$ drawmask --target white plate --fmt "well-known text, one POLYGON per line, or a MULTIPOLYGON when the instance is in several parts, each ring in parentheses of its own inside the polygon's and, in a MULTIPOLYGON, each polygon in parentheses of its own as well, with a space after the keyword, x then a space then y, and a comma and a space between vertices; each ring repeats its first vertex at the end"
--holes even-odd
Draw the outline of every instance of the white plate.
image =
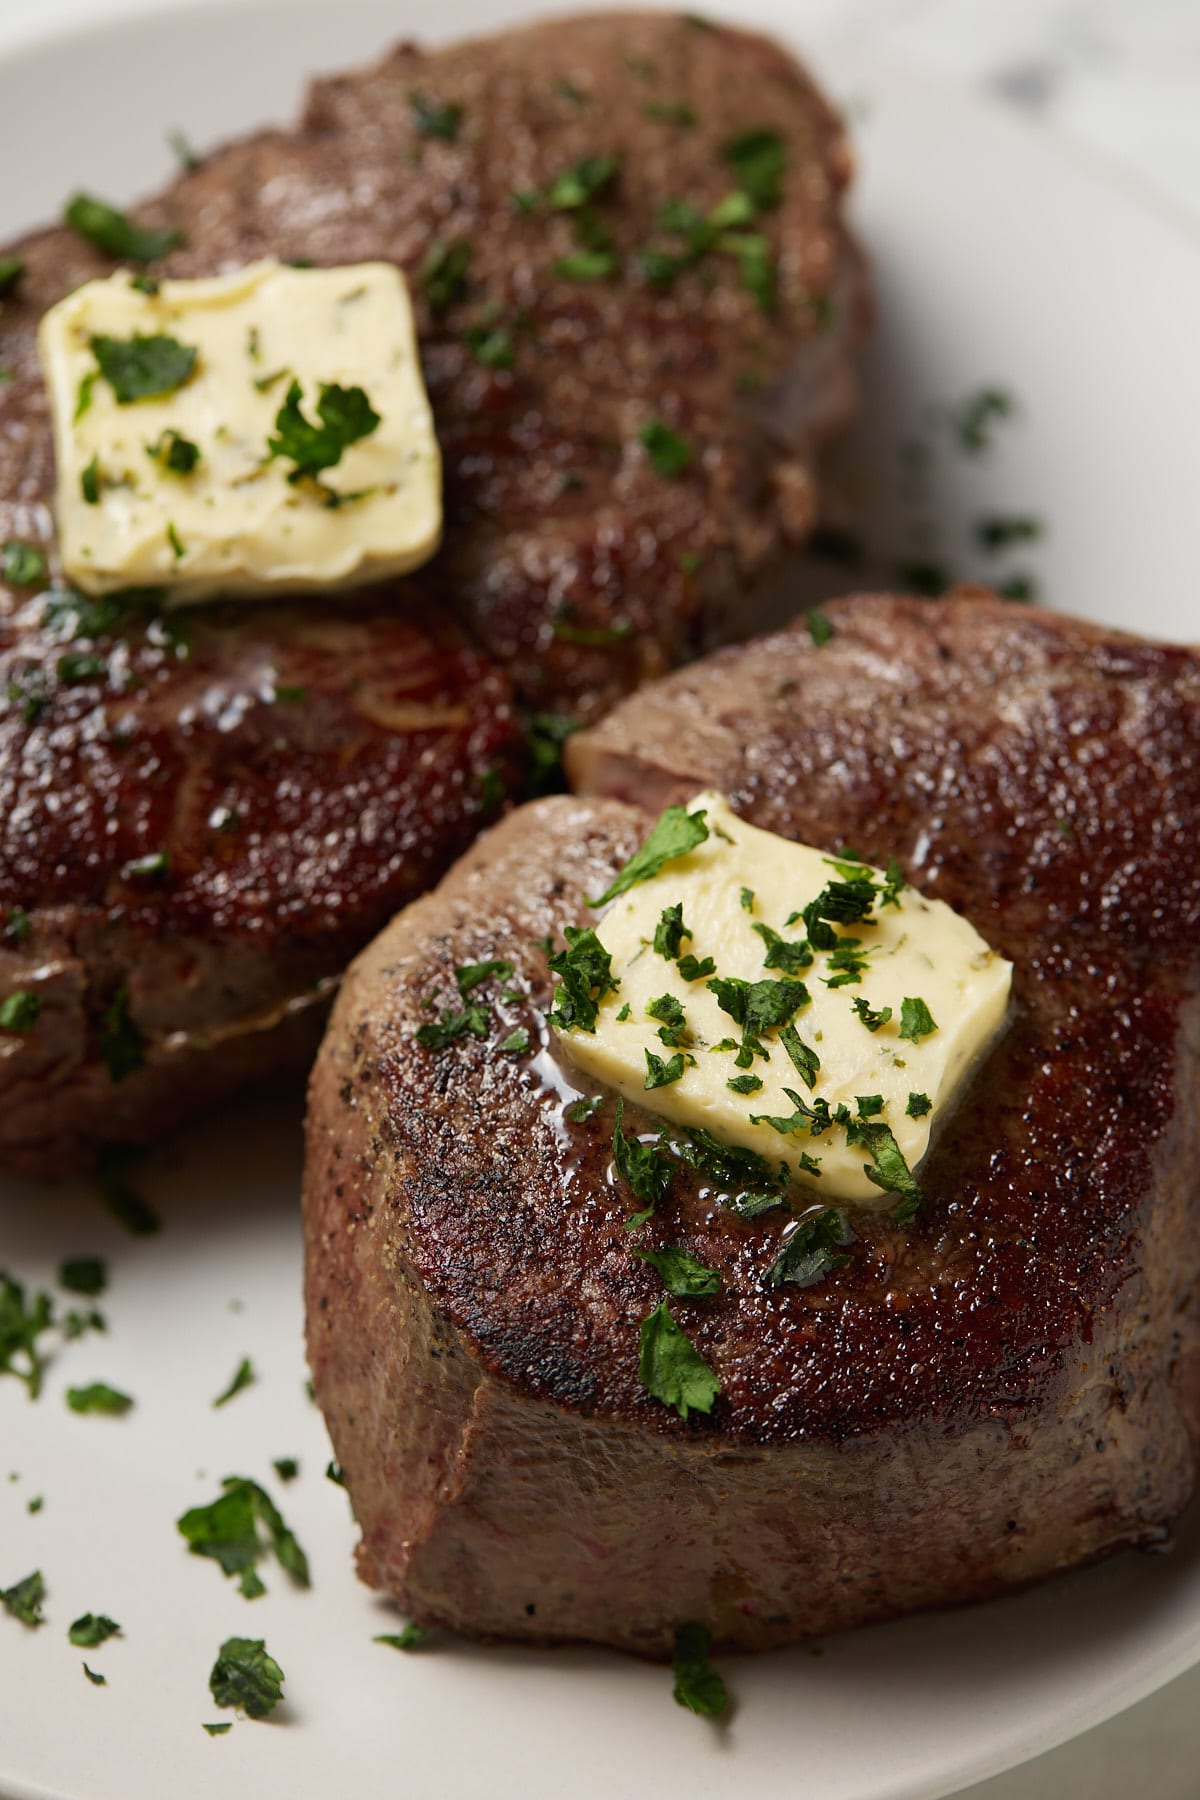
MULTIPOLYGON (((847 1635, 824 1648, 727 1664, 739 1709, 722 1734, 673 1706, 666 1672, 601 1654, 486 1651, 442 1640, 407 1658, 369 1641, 396 1622, 353 1578, 346 1496, 323 1477, 329 1446, 304 1392, 296 1214, 299 1107, 293 1098, 211 1123, 161 1157, 145 1183, 167 1219, 161 1238, 126 1238, 87 1191, 8 1187, 0 1204, 0 1259, 31 1283, 50 1282, 63 1254, 98 1251, 110 1259, 109 1334, 65 1346, 36 1405, 11 1381, 0 1381, 0 1586, 40 1565, 49 1581, 48 1626, 35 1634, 0 1616, 0 1783, 13 1800, 279 1799, 315 1795, 597 1800, 634 1791, 841 1800, 930 1800, 1046 1749, 1145 1695, 1200 1657, 1200 1522, 1192 1515, 1173 1558, 1125 1557, 1008 1601, 847 1635), (298 1594, 268 1573, 269 1596, 247 1604, 211 1563, 188 1557, 172 1521, 232 1471, 267 1480, 312 1558, 315 1590, 298 1594), (207 1675, 218 1644, 229 1634, 263 1636, 287 1672, 287 1703, 271 1720, 209 1740, 207 1675), (64 1407, 64 1386, 99 1378, 129 1389, 139 1404, 126 1421, 76 1417, 64 1407), (126 1634, 88 1657, 109 1685, 89 1686, 65 1626, 86 1609, 118 1617, 126 1634), (258 1383, 218 1412, 209 1403, 245 1353, 260 1371, 258 1383), (280 1491, 269 1459, 298 1453, 303 1477, 280 1491)), ((963 568, 970 525, 982 508, 1035 511, 1050 522, 1046 543, 1000 567, 1032 566, 1055 604, 1167 636, 1193 637, 1194 506, 1200 483, 1199 247, 1144 205, 987 104, 842 47, 822 46, 816 64, 858 116, 863 174, 855 209, 875 260, 881 324, 867 367, 871 426, 846 464, 878 540, 896 543, 928 512, 963 568), (990 381, 1014 391, 1022 408, 983 463, 942 448, 915 503, 904 500, 896 448, 915 431, 947 443, 927 413, 990 381)), ((0 64, 0 228, 7 232, 52 214, 76 185, 127 198, 170 172, 163 128, 180 125, 199 144, 294 110, 302 74, 354 62, 416 22, 431 37, 497 25, 515 11, 501 0, 452 0, 437 31, 402 5, 258 3, 157 16, 59 40, 0 64)), ((756 0, 756 14, 786 36, 787 0, 756 0)))

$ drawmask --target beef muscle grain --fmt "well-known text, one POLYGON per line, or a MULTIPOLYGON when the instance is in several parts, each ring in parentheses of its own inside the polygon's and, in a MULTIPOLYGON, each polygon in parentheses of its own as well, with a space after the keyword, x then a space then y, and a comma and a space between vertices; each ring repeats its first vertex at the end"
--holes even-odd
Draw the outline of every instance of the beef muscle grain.
MULTIPOLYGON (((943 603, 865 597, 829 608, 835 636, 819 649, 802 627, 712 658, 636 697, 575 745, 572 769, 596 793, 539 802, 510 816, 357 960, 312 1077, 306 1198, 308 1333, 314 1378, 362 1530, 361 1571, 418 1618, 489 1636, 590 1640, 661 1653, 683 1619, 707 1624, 719 1644, 758 1648, 927 1605, 978 1598, 1129 1544, 1159 1542, 1193 1487, 1198 1419, 1197 1217, 1200 883, 1192 850, 1200 827, 1200 665, 1194 654, 966 595, 943 603), (581 1085, 556 1055, 543 1021, 552 988, 540 939, 578 921, 646 831, 650 811, 715 784, 754 823, 832 850, 847 843, 960 909, 1015 967, 1014 1018, 920 1169, 927 1202, 911 1223, 854 1211, 851 1260, 808 1289, 761 1286, 784 1229, 772 1213, 745 1224, 682 1162, 650 1223, 626 1230, 637 1203, 611 1169, 612 1097, 586 1118, 567 1113, 581 1085), (722 1385, 710 1415, 681 1420, 640 1386, 637 1336, 663 1285, 632 1248, 676 1244, 722 1274, 721 1294, 670 1306, 722 1385), (489 1033, 422 1048, 414 1032, 454 999, 454 967, 497 956, 516 970, 481 986, 489 1033), (529 1052, 500 1048, 524 1026, 529 1052)), ((626 1131, 656 1125, 627 1108, 626 1131)))
MULTIPOLYGON (((837 119, 791 59, 762 38, 649 13, 554 21, 430 54, 404 45, 372 69, 316 83, 297 130, 264 132, 219 150, 134 214, 140 223, 175 226, 186 240, 153 274, 200 277, 271 255, 323 265, 392 259, 410 275, 446 474, 446 547, 425 571, 355 600, 346 658, 337 649, 342 603, 196 612, 192 662, 135 608, 63 640, 62 612, 33 585, 0 591, 0 920, 36 915, 34 936, 0 939, 0 997, 32 983, 44 1005, 33 1031, 0 1034, 0 1161, 34 1169, 76 1164, 99 1137, 148 1135, 255 1069, 308 1052, 314 989, 465 845, 497 783, 515 776, 509 681, 536 707, 586 716, 710 640, 747 627, 751 595, 816 518, 813 454, 853 401, 849 356, 862 328, 861 278, 838 215, 849 159, 837 119), (103 1020, 129 1014, 146 1059, 113 1086, 103 1020), (298 644, 320 699, 276 706, 269 695, 294 686, 298 644), (239 830, 210 823, 209 791, 254 814, 239 830), (165 852, 170 871, 130 886, 121 869, 165 852), (364 714, 352 689, 367 662, 384 701, 364 714)), ((0 537, 40 548, 60 586, 50 510, 54 459, 34 335, 44 309, 115 264, 63 227, 14 246, 25 266, 0 327, 0 537)))

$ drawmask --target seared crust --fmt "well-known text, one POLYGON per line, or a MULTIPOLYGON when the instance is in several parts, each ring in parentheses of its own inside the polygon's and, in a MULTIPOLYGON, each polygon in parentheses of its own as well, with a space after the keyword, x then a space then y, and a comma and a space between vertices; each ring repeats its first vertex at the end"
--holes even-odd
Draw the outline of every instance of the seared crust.
POLYGON ((0 996, 30 990, 42 1006, 30 1032, 0 1032, 0 1163, 32 1172, 57 1173, 84 1164, 99 1142, 158 1136, 169 1124, 270 1066, 301 1066, 316 1042, 331 987, 356 948, 454 860, 524 768, 506 682, 448 626, 421 625, 407 608, 346 608, 335 621, 297 607, 191 615, 168 634, 156 619, 100 640, 43 627, 40 598, 28 632, 0 624, 0 677, 45 705, 12 704, 0 717, 0 996), (105 1018, 117 995, 141 1067, 105 1055, 105 1018), (95 664, 87 676, 62 685, 54 673, 65 655, 95 664))
POLYGON ((1200 670, 1194 655, 972 597, 931 604, 881 597, 831 607, 836 637, 818 652, 803 628, 721 656, 633 700, 574 751, 575 771, 654 806, 717 784, 753 822, 833 849, 848 841, 959 907, 1015 966, 1016 1017, 922 1170, 927 1206, 908 1228, 864 1214, 852 1263, 813 1289, 764 1292, 758 1283, 781 1227, 731 1219, 683 1168, 640 1242, 681 1243, 723 1274, 721 1298, 673 1308, 723 1385, 711 1418, 681 1421, 642 1391, 637 1375, 637 1329, 662 1292, 623 1228, 634 1202, 610 1177, 611 1105, 579 1125, 564 1119, 563 1074, 540 1023, 551 990, 539 939, 579 920, 646 829, 645 814, 616 799, 549 800, 512 816, 357 961, 312 1080, 307 1187, 309 1338, 314 1377, 363 1528, 366 1571, 420 1614, 491 1634, 580 1636, 661 1649, 678 1618, 704 1618, 724 1641, 756 1646, 907 1607, 974 1596, 1158 1533, 1191 1491, 1198 1408, 1195 1197, 1200 881, 1187 851, 1200 827, 1200 670), (494 1003, 491 1037, 424 1051, 413 1042, 430 998, 450 1004, 453 967, 495 955, 512 960, 521 1001, 494 1003), (406 1455, 422 1431, 454 1468, 426 1491, 406 1455), (520 1023, 544 1044, 540 1056, 510 1058, 497 1046, 520 1023), (643 1578, 660 1546, 670 1568, 665 1591, 643 1578))

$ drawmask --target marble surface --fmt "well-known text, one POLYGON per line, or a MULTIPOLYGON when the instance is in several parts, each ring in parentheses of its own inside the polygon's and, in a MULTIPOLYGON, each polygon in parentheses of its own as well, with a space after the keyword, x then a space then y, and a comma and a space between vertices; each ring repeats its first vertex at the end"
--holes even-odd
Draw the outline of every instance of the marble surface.
MULTIPOLYGON (((1047 124, 1080 152, 1106 162, 1116 179, 1139 185, 1149 203, 1167 208, 1200 232, 1200 0, 795 0, 796 24, 861 36, 916 64, 983 87, 1047 124)), ((1154 1800, 1196 1800, 1200 1779, 1200 1666, 1156 1695, 1070 1744, 964 1793, 960 1800, 1125 1800, 1132 1792, 1154 1800)), ((122 12, 157 10, 162 0, 0 0, 0 52, 122 12)), ((727 0, 720 11, 753 17, 753 7, 727 0)))

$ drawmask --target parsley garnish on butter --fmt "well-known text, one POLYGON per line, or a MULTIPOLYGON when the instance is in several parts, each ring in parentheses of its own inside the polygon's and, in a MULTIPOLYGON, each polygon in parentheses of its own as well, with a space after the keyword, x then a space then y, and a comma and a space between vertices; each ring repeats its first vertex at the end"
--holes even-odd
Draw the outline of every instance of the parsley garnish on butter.
POLYGON ((727 1711, 729 1703, 728 1693, 723 1680, 709 1659, 709 1634, 702 1625, 685 1622, 675 1633, 673 1653, 674 1697, 677 1704, 702 1717, 719 1717, 727 1711))
POLYGON ((641 1324, 639 1336, 639 1376, 643 1386, 650 1395, 674 1410, 686 1421, 692 1412, 708 1414, 721 1391, 720 1382, 672 1316, 667 1301, 663 1301, 641 1324))
POLYGON ((899 1037, 916 1043, 923 1037, 934 1033, 938 1028, 924 1000, 917 998, 904 998, 902 1002, 899 1037))
POLYGON ((568 948, 548 958, 549 969, 559 976, 560 984, 555 993, 555 1005, 546 1017, 563 1032, 574 1028, 594 1033, 599 1002, 608 992, 615 991, 620 984, 612 975, 611 958, 593 929, 568 926, 563 929, 568 948))
POLYGON ((81 192, 75 195, 65 209, 64 220, 78 235, 115 258, 146 263, 165 255, 183 242, 182 234, 174 228, 150 228, 137 226, 121 211, 89 194, 81 192))
POLYGON ((209 1685, 212 1696, 217 1706, 238 1708, 255 1720, 268 1715, 283 1698, 284 1671, 266 1651, 265 1641, 231 1637, 224 1642, 210 1674, 209 1685))
POLYGON ((96 358, 101 375, 111 388, 119 405, 126 405, 176 392, 191 377, 197 361, 198 351, 165 334, 135 334, 127 340, 97 334, 91 340, 91 348, 96 358))
POLYGON ((286 479, 292 484, 317 477, 324 471, 337 465, 346 449, 376 430, 381 421, 361 387, 319 383, 316 409, 320 424, 315 424, 301 411, 302 387, 294 378, 275 420, 276 436, 268 438, 268 458, 280 457, 295 464, 286 479))
POLYGON ((587 902, 590 907, 598 907, 607 903, 633 886, 658 874, 666 863, 684 856, 709 838, 705 810, 690 812, 682 805, 673 805, 665 809, 641 847, 627 862, 609 887, 602 895, 587 902))
POLYGON ((266 1591, 256 1567, 270 1553, 300 1587, 310 1586, 307 1557, 264 1488, 244 1477, 227 1477, 221 1483, 222 1493, 211 1505, 189 1509, 176 1522, 192 1553, 215 1560, 227 1576, 238 1575, 241 1595, 251 1600, 266 1591))

